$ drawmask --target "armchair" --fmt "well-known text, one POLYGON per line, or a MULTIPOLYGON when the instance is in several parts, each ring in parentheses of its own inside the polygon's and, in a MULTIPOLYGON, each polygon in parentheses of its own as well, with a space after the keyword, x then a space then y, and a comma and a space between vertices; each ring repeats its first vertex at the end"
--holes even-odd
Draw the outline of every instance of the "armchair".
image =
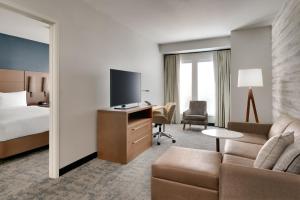
POLYGON ((187 111, 183 112, 183 118, 181 122, 183 124, 183 130, 185 130, 185 126, 186 124, 195 125, 204 125, 205 127, 205 129, 207 129, 208 121, 207 106, 207 102, 205 101, 190 101, 189 109, 187 111))

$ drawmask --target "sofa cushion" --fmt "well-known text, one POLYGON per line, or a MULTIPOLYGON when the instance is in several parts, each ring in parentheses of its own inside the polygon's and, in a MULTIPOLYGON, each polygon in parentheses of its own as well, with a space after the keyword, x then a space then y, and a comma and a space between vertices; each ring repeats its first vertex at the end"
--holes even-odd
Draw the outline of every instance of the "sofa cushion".
POLYGON ((251 133, 250 133, 243 133, 243 137, 236 139, 235 140, 237 141, 250 143, 262 145, 269 139, 264 135, 251 133))
POLYGON ((254 167, 257 168, 268 169, 272 169, 283 152, 286 148, 288 146, 294 142, 294 134, 293 132, 289 132, 287 133, 283 133, 282 135, 274 136, 267 141, 260 150, 254 163, 254 167))
POLYGON ((221 163, 221 159, 222 155, 218 152, 193 149, 178 147, 171 147, 161 156, 153 163, 152 168, 152 176, 156 178, 164 179, 190 185, 207 188, 208 189, 218 190, 219 170, 221 163))
POLYGON ((299 174, 300 172, 300 141, 298 141, 288 146, 284 151, 278 160, 273 168, 274 171, 281 171, 294 173, 299 174))
POLYGON ((268 138, 270 138, 274 136, 282 134, 288 126, 290 124, 294 121, 295 121, 295 119, 287 115, 283 115, 279 117, 273 124, 271 128, 269 133, 268 138))
POLYGON ((232 140, 226 140, 225 142, 224 153, 227 154, 234 155, 238 156, 252 159, 256 159, 256 157, 258 153, 262 146, 262 145, 250 143, 243 142, 232 140))
POLYGON ((229 164, 238 165, 248 167, 253 167, 254 160, 252 159, 247 158, 243 157, 237 156, 226 154, 224 154, 223 157, 222 163, 229 164))

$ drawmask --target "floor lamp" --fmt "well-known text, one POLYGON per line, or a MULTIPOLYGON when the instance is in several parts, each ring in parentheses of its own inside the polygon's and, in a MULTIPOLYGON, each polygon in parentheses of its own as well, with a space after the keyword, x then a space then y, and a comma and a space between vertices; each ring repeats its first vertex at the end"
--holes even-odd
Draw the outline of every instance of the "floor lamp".
POLYGON ((248 93, 247 107, 246 114, 246 122, 249 122, 250 108, 250 104, 252 103, 256 123, 259 123, 259 121, 255 103, 254 97, 252 89, 254 87, 263 87, 263 80, 262 73, 262 69, 240 69, 238 75, 238 87, 247 87, 249 88, 248 93))

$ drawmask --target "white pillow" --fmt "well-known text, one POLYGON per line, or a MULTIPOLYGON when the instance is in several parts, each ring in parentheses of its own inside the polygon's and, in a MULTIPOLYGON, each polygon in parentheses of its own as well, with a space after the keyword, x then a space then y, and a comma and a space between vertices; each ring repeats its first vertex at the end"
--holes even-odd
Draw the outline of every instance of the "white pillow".
POLYGON ((0 109, 6 108, 17 107, 27 106, 26 93, 26 91, 22 91, 20 92, 4 93, 0 93, 0 109))

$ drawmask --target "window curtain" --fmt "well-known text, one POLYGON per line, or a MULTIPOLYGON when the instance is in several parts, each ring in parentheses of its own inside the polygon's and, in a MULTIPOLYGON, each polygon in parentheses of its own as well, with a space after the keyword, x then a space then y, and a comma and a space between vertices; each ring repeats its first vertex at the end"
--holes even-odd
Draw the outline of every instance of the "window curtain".
POLYGON ((219 127, 227 127, 227 125, 230 120, 230 72, 231 54, 231 50, 221 50, 219 51, 215 51, 213 56, 214 62, 215 73, 216 89, 216 118, 215 125, 219 127))
POLYGON ((179 94, 179 75, 180 59, 180 55, 165 55, 164 60, 164 97, 165 103, 172 102, 176 103, 175 115, 174 115, 172 123, 180 123, 179 94))

